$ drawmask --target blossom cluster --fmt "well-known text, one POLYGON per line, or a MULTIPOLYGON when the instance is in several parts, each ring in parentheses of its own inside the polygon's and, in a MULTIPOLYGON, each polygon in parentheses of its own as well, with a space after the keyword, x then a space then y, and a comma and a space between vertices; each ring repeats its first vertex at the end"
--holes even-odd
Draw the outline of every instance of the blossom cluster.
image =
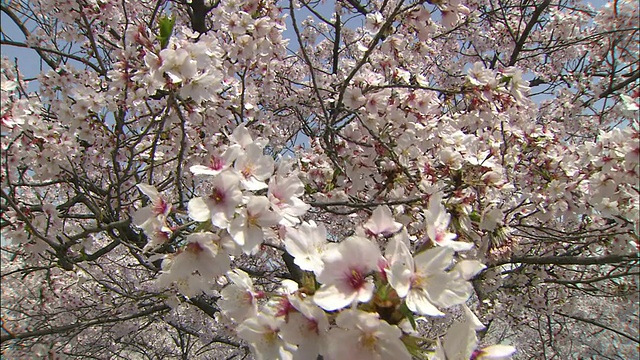
MULTIPOLYGON (((224 316, 238 325, 236 334, 249 343, 258 359, 316 358, 319 354, 328 359, 341 359, 347 350, 354 359, 411 358, 410 348, 406 344, 415 334, 415 318, 421 316, 444 317, 444 310, 466 303, 473 291, 470 280, 485 268, 478 260, 465 260, 463 253, 471 249, 473 244, 455 240, 456 234, 449 232, 450 217, 442 203, 441 194, 433 194, 424 215, 426 220, 425 238, 419 241, 411 238, 402 224, 396 221, 389 206, 378 206, 366 222, 357 227, 354 235, 331 242, 326 227, 313 221, 300 221, 309 206, 300 199, 304 191, 303 184, 295 173, 278 163, 263 153, 266 140, 253 138, 245 127, 239 126, 228 137, 229 144, 219 149, 207 165, 193 165, 190 171, 203 178, 201 187, 205 195, 192 198, 188 204, 188 216, 198 224, 195 231, 187 235, 178 252, 163 256, 162 271, 157 281, 159 288, 174 287, 188 298, 213 291, 221 276, 226 274, 230 282, 220 292, 219 306, 224 316), (233 257, 241 253, 255 255, 268 237, 282 245, 302 274, 298 281, 284 280, 280 290, 267 292, 256 288, 247 273, 231 266, 233 257), (279 234, 271 230, 280 226, 279 234), (386 242, 384 253, 379 247, 386 242)), ((150 251, 168 242, 172 234, 166 220, 173 207, 152 186, 140 184, 139 189, 151 200, 151 204, 138 210, 134 215, 135 222, 150 238, 146 248, 150 251)), ((474 353, 476 344, 471 336, 469 342, 458 341, 454 359, 469 359, 474 353)), ((442 351, 451 352, 452 340, 445 340, 445 346, 438 345, 433 358, 442 357, 442 351)), ((516 350, 510 347, 500 347, 500 353, 507 357, 516 350)), ((494 352, 484 350, 489 357, 494 352)))
POLYGON ((257 358, 342 359, 422 358, 456 360, 509 358, 515 347, 495 344, 513 342, 522 358, 577 356, 637 356, 636 338, 640 168, 638 53, 634 48, 638 7, 634 1, 618 0, 597 8, 579 1, 528 4, 510 0, 356 1, 194 0, 190 1, 36 0, 3 4, 3 15, 25 35, 3 40, 1 45, 32 48, 44 64, 40 72, 2 58, 0 81, 2 279, 2 350, 8 357, 25 358, 63 353, 106 358, 154 348, 156 357, 232 357, 250 347, 257 358), (583 332, 595 328, 613 340, 582 339, 583 332), (175 334, 201 350, 170 343, 175 334), (481 321, 491 325, 480 341, 481 321))

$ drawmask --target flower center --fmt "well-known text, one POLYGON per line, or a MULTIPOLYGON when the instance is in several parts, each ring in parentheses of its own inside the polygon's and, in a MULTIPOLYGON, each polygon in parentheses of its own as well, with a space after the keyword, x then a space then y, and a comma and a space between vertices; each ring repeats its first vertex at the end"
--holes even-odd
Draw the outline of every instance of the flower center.
POLYGON ((247 178, 253 175, 254 171, 254 167, 252 165, 248 165, 244 167, 244 168, 241 172, 244 177, 247 178))
POLYGON ((348 277, 348 281, 350 285, 353 289, 358 289, 362 288, 365 282, 364 276, 363 276, 362 272, 356 269, 352 269, 351 272, 348 277))
POLYGON ((259 219, 257 215, 252 214, 248 212, 247 215, 247 221, 248 225, 254 226, 257 227, 259 226, 258 221, 259 219))
POLYGON ((168 205, 163 199, 159 199, 157 203, 156 204, 155 203, 153 208, 154 214, 159 215, 163 214, 167 211, 168 207, 168 205))
POLYGON ((375 349, 377 343, 377 339, 373 334, 368 333, 364 334, 360 337, 360 345, 364 348, 369 350, 372 351, 375 349))
POLYGON ((225 194, 222 190, 218 189, 215 189, 213 193, 211 194, 210 198, 217 203, 221 203, 224 202, 225 198, 225 194))
POLYGON ((221 158, 217 157, 212 157, 210 163, 209 167, 213 170, 221 170, 223 167, 224 166, 224 162, 221 158))
POLYGON ((307 323, 306 325, 307 329, 309 332, 319 334, 319 330, 317 321, 314 319, 307 319, 307 323))
POLYGON ((270 328, 266 328, 265 330, 266 330, 263 336, 266 343, 272 344, 277 341, 278 335, 278 331, 270 328))
POLYGON ((202 246, 197 242, 191 242, 193 243, 189 243, 186 247, 186 251, 190 252, 197 255, 198 254, 204 250, 202 246))

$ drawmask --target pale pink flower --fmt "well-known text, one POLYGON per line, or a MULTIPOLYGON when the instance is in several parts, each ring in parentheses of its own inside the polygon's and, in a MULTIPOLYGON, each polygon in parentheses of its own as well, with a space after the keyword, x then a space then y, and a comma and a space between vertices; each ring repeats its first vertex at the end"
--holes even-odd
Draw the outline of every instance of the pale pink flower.
POLYGON ((402 228, 402 224, 395 221, 389 207, 385 205, 384 206, 380 205, 373 212, 370 218, 363 226, 367 231, 374 235, 379 235, 388 236, 397 233, 402 228))
POLYGON ((406 297, 406 303, 408 308, 417 314, 433 316, 440 316, 445 315, 436 306, 445 308, 466 302, 473 290, 471 283, 467 281, 483 269, 485 266, 476 261, 461 261, 452 271, 446 271, 452 264, 454 252, 450 247, 438 247, 427 250, 413 257, 405 243, 395 238, 390 241, 386 252, 389 264, 385 270, 390 284, 400 297, 406 297))
POLYGON ((136 211, 133 215, 133 223, 137 226, 143 229, 153 229, 154 227, 152 223, 157 222, 163 223, 170 212, 172 208, 171 204, 166 201, 158 192, 154 186, 145 184, 137 184, 137 188, 151 200, 151 204, 136 211))
POLYGON ((221 290, 221 299, 217 302, 223 314, 234 321, 239 323, 247 318, 254 317, 257 313, 257 299, 263 295, 254 290, 252 281, 246 272, 236 269, 227 273, 227 277, 233 282, 221 290))
POLYGON ((217 175, 230 167, 241 151, 241 146, 234 144, 226 149, 221 155, 215 154, 211 156, 209 164, 205 166, 203 165, 195 165, 190 167, 190 171, 195 175, 217 175))
POLYGON ((226 229, 235 212, 236 208, 242 201, 242 193, 239 188, 239 176, 227 171, 216 176, 212 182, 213 189, 208 196, 194 198, 189 201, 188 206, 189 216, 196 221, 203 222, 211 220, 212 224, 222 229, 226 229))
POLYGON ((271 315, 259 313, 257 315, 247 319, 238 326, 237 332, 239 337, 247 341, 251 347, 252 352, 257 360, 270 360, 277 359, 288 360, 293 358, 292 351, 295 351, 295 346, 284 341, 280 335, 280 328, 284 321, 282 318, 277 318, 271 315))
POLYGON ((355 302, 366 302, 371 299, 374 289, 374 283, 366 276, 378 269, 378 263, 381 259, 381 255, 377 246, 366 238, 358 237, 348 237, 336 247, 331 249, 323 255, 324 268, 316 278, 322 285, 314 295, 314 302, 324 309, 331 311, 343 308, 355 302))
POLYGON ((293 353, 295 359, 305 360, 306 359, 316 359, 319 354, 324 356, 327 346, 327 333, 329 329, 329 322, 325 311, 312 303, 311 298, 303 299, 294 294, 287 297, 288 304, 294 308, 286 314, 286 321, 281 327, 281 336, 288 342, 298 346, 297 350, 293 353))
POLYGON ((367 99, 363 94, 361 89, 358 87, 350 87, 345 90, 343 100, 344 104, 346 108, 354 110, 359 108, 366 103, 367 99))
POLYGON ((158 285, 162 287, 175 283, 180 291, 189 297, 197 295, 200 291, 207 291, 210 283, 217 277, 222 275, 229 270, 230 264, 230 259, 227 253, 223 249, 223 245, 221 239, 215 234, 208 232, 200 232, 191 234, 187 236, 187 245, 179 253, 166 257, 162 264, 163 270, 161 274, 158 278, 158 285))
POLYGON ((277 225, 281 218, 274 212, 270 210, 270 201, 264 196, 253 196, 248 199, 246 207, 238 211, 235 217, 231 222, 228 230, 233 239, 243 250, 246 254, 253 253, 262 242, 264 238, 264 230, 262 229, 277 225))
POLYGON ((379 319, 377 314, 354 309, 341 312, 336 319, 337 328, 331 329, 328 336, 328 349, 327 360, 340 360, 344 359, 355 360, 384 360, 388 359, 403 360, 410 360, 411 356, 404 344, 400 339, 402 332, 399 328, 379 319))
POLYGON ((304 185, 297 176, 284 177, 277 175, 270 180, 268 188, 268 197, 271 202, 273 210, 282 217, 280 224, 287 226, 294 226, 300 222, 299 217, 306 213, 310 206, 302 201, 299 197, 304 194, 304 185))
POLYGON ((163 72, 170 78, 173 83, 180 83, 195 76, 197 72, 197 65, 196 61, 192 59, 188 51, 182 48, 175 50, 167 48, 160 51, 161 64, 158 72, 163 72))
POLYGON ((430 240, 437 244, 435 245, 449 247, 456 251, 463 251, 471 249, 474 245, 472 243, 458 242, 453 240, 458 236, 456 234, 448 231, 451 215, 447 213, 442 201, 442 193, 438 193, 431 196, 428 209, 425 212, 425 218, 427 234, 430 240))
POLYGON ((263 149, 252 143, 247 145, 245 151, 239 155, 235 162, 234 167, 242 176, 241 183, 245 189, 253 191, 264 189, 268 187, 265 181, 272 176, 274 169, 274 160, 269 156, 263 154, 263 149))
POLYGON ((316 275, 322 272, 324 265, 322 258, 323 254, 329 249, 332 244, 326 241, 327 233, 324 224, 317 224, 313 221, 307 222, 303 222, 297 229, 293 228, 287 228, 284 243, 287 252, 294 257, 294 263, 300 267, 300 269, 307 271, 313 271, 316 275))

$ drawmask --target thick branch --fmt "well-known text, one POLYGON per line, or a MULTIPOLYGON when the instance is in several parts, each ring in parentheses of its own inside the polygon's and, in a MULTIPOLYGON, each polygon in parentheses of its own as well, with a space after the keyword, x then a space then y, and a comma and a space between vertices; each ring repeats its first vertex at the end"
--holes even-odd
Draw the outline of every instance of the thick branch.
POLYGON ((537 22, 540 16, 547 7, 551 4, 551 0, 546 0, 536 8, 530 20, 527 24, 523 32, 515 45, 514 51, 512 52, 508 66, 514 66, 522 49, 524 46, 530 33, 537 22))

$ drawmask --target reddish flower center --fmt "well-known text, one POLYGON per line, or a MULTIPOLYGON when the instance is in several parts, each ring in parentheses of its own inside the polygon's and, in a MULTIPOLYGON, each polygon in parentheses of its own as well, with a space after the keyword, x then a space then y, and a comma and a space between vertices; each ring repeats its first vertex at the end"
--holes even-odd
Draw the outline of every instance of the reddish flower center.
POLYGON ((162 199, 161 200, 160 198, 158 202, 154 204, 153 210, 154 214, 158 215, 163 214, 167 211, 169 205, 162 199))
POLYGON ((189 243, 186 247, 186 251, 190 252, 194 254, 198 254, 204 250, 202 246, 197 242, 191 242, 193 243, 189 243))
POLYGON ((210 163, 209 167, 213 170, 219 170, 223 169, 224 163, 224 162, 221 158, 217 157, 212 157, 210 163))
POLYGON ((319 334, 319 330, 317 321, 314 319, 307 319, 307 323, 306 325, 307 329, 309 332, 313 332, 317 334, 319 334))
POLYGON ((292 304, 289 302, 288 298, 284 297, 278 302, 276 316, 288 316, 289 313, 296 311, 292 304))
POLYGON ((476 360, 481 354, 482 356, 482 351, 480 350, 474 350, 470 358, 470 360, 476 360))
POLYGON ((211 199, 217 203, 220 203, 224 202, 225 198, 225 193, 221 190, 219 189, 215 189, 213 193, 210 196, 211 199))
POLYGON ((362 272, 356 269, 352 269, 350 273, 347 278, 348 282, 353 289, 359 289, 363 287, 365 282, 364 276, 362 272))

